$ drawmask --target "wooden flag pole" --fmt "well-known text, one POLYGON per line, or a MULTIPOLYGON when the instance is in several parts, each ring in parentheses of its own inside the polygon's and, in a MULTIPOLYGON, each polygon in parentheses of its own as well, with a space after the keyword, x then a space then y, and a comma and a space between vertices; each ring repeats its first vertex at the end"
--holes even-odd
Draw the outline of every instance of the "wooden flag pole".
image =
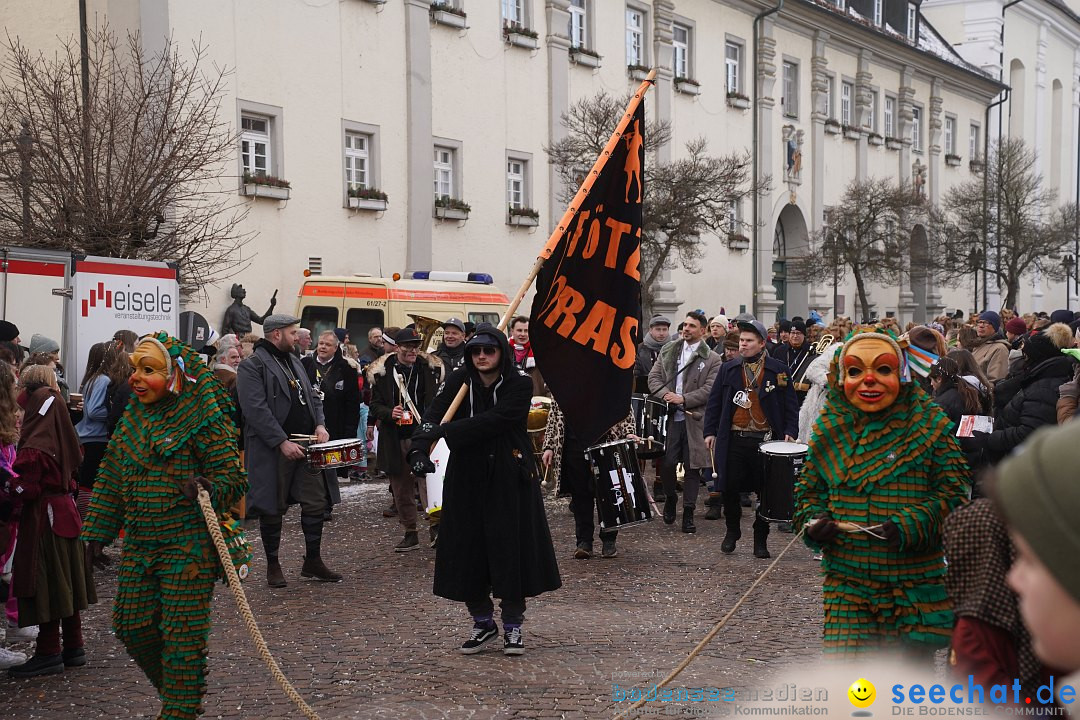
MULTIPOLYGON (((638 105, 643 99, 646 92, 654 83, 656 70, 652 69, 641 84, 628 105, 616 128, 555 228, 530 271, 497 326, 500 331, 504 332, 510 320, 516 313, 519 306, 545 262, 551 257, 560 239, 578 211, 583 201, 587 198, 596 179, 612 154, 630 122, 638 105)), ((468 392, 467 384, 463 384, 441 420, 441 424, 447 423, 456 413, 468 392)))

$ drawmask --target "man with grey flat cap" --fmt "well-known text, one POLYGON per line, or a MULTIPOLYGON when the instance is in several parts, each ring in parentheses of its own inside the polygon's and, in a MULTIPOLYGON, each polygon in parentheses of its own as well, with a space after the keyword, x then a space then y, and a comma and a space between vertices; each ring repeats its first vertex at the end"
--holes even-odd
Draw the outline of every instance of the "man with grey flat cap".
POLYGON ((267 561, 267 582, 272 587, 285 587, 286 583, 279 559, 282 522, 289 505, 299 504, 306 551, 300 576, 336 583, 343 577, 327 567, 320 556, 324 517, 332 497, 339 498, 335 471, 318 471, 308 464, 304 448, 294 440, 301 436, 312 437, 320 444, 330 439, 325 427, 321 395, 315 391, 300 361, 294 352, 300 319, 287 314, 272 314, 263 319, 264 338, 255 343, 253 355, 238 366, 236 388, 244 423, 245 461, 250 486, 246 509, 249 515, 259 517, 261 536, 267 561))
POLYGON ((452 317, 442 324, 443 334, 441 345, 435 354, 443 363, 445 369, 443 373, 447 375, 464 366, 466 331, 464 322, 456 317, 452 317))
MULTIPOLYGON (((741 513, 740 492, 760 492, 763 481, 763 465, 759 445, 770 440, 793 441, 798 434, 798 402, 787 366, 766 352, 767 330, 758 320, 739 320, 739 357, 723 365, 713 384, 705 411, 703 431, 706 445, 714 455, 715 471, 711 496, 712 505, 706 519, 719 519, 719 509, 715 504, 716 495, 720 494, 727 530, 720 549, 725 554, 733 553, 741 534, 741 513)), ((755 558, 770 558, 767 546, 769 523, 757 515, 753 524, 755 558)))

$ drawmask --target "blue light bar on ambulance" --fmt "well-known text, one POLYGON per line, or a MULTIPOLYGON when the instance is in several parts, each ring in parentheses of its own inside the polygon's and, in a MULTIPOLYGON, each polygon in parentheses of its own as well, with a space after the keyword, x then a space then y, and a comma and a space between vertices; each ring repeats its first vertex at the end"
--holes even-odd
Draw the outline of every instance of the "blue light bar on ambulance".
POLYGON ((489 285, 493 284, 493 279, 491 275, 486 273, 470 272, 430 271, 414 271, 411 275, 411 279, 416 280, 448 281, 467 282, 475 282, 489 285))

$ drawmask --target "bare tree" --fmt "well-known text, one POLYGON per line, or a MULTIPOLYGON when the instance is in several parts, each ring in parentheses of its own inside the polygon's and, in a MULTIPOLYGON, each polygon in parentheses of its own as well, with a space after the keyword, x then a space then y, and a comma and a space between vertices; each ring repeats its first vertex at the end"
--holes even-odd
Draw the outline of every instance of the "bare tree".
POLYGON ((909 256, 911 229, 923 213, 924 199, 909 186, 884 178, 874 178, 861 182, 851 181, 839 202, 828 210, 826 227, 815 234, 805 255, 789 259, 789 273, 800 279, 830 277, 839 283, 850 273, 855 283, 863 319, 870 319, 870 302, 867 287, 869 283, 898 284, 906 272, 901 258, 909 256))
POLYGON ((956 280, 974 272, 985 273, 1005 289, 1004 306, 1015 308, 1022 278, 1036 271, 1053 279, 1061 279, 1068 271, 1061 265, 1061 254, 1074 239, 1076 206, 1069 204, 1058 206, 1056 193, 1044 186, 1043 177, 1036 170, 1036 155, 1021 138, 1005 138, 993 148, 984 171, 986 175, 955 186, 947 194, 943 201, 944 229, 942 236, 946 260, 937 271, 947 280, 956 280))
MULTIPOLYGON (((750 152, 733 153, 717 157, 709 155, 706 140, 699 138, 687 142, 684 157, 668 163, 656 162, 656 149, 671 141, 671 127, 668 121, 647 122, 644 137, 647 159, 644 170, 643 227, 641 237, 641 266, 643 307, 651 309, 653 287, 662 269, 680 266, 690 272, 698 272, 705 248, 703 237, 711 234, 726 238, 735 229, 737 233, 741 223, 732 213, 733 204, 757 191, 766 192, 770 181, 766 180, 755 186, 752 180, 750 152)), ((617 97, 602 91, 596 95, 578 101, 561 118, 568 135, 545 149, 565 189, 562 200, 567 203, 571 201, 584 175, 604 148, 617 120, 629 102, 630 96, 617 97)))
POLYGON ((0 144, 0 175, 0 236, 20 244, 114 257, 178 262, 183 289, 190 293, 240 270, 239 249, 251 237, 240 228, 247 208, 222 180, 235 175, 226 171, 236 150, 236 136, 221 110, 228 73, 208 67, 206 48, 197 42, 186 55, 169 39, 161 51, 148 54, 138 36, 128 35, 123 42, 107 28, 89 31, 86 78, 83 74, 80 46, 70 41, 53 57, 33 53, 16 39, 7 39, 7 59, 0 71, 0 144))

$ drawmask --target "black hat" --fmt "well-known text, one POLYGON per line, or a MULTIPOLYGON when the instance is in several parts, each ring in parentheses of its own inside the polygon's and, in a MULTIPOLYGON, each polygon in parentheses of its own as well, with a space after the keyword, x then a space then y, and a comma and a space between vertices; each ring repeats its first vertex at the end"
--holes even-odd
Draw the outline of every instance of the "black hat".
POLYGON ((501 347, 498 337, 495 333, 499 332, 489 324, 483 323, 479 325, 476 332, 469 340, 466 344, 466 350, 471 348, 480 346, 501 347))
POLYGON ((797 318, 792 320, 790 324, 789 332, 796 331, 805 334, 806 332, 806 323, 801 319, 797 318))
POLYGON ((420 337, 413 328, 406 327, 396 333, 393 339, 395 345, 399 346, 406 343, 415 343, 419 344, 422 341, 420 337))
POLYGON ((779 332, 790 332, 792 328, 793 323, 789 320, 783 318, 779 320, 779 332))
POLYGON ((1060 309, 1052 312, 1050 318, 1052 323, 1058 323, 1058 322, 1066 324, 1071 323, 1075 318, 1073 311, 1065 309, 1060 309))
POLYGON ((0 320, 0 342, 14 341, 20 334, 18 327, 14 324, 8 321, 0 320))

